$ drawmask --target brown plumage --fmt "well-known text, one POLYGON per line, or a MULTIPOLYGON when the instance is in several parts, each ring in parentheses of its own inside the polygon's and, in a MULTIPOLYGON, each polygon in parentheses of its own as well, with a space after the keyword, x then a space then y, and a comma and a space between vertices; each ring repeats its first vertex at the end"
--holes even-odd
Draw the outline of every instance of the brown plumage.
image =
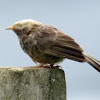
POLYGON ((57 29, 51 26, 45 25, 36 21, 32 20, 24 20, 17 22, 11 26, 7 28, 13 30, 17 35, 19 39, 20 43, 21 46, 24 51, 31 57, 33 61, 38 62, 44 64, 52 64, 50 65, 57 63, 61 61, 65 58, 66 58, 80 62, 86 62, 93 66, 94 68, 100 72, 100 61, 99 61, 92 57, 84 53, 83 52, 83 51, 77 43, 72 38, 67 35, 66 35, 57 29))

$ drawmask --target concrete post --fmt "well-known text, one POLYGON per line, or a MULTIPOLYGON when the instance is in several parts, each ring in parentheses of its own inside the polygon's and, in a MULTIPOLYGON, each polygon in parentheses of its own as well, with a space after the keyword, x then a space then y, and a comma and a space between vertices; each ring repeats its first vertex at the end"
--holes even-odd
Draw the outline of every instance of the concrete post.
POLYGON ((42 68, 0 68, 0 100, 66 100, 66 89, 65 78, 64 71, 62 69, 42 68))

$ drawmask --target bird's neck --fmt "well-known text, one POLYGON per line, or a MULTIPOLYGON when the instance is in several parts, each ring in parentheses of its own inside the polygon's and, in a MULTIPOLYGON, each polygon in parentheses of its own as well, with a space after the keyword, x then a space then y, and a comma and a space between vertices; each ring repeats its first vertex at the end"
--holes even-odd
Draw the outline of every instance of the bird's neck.
POLYGON ((22 30, 14 30, 14 31, 18 37, 19 38, 25 37, 26 32, 22 30))

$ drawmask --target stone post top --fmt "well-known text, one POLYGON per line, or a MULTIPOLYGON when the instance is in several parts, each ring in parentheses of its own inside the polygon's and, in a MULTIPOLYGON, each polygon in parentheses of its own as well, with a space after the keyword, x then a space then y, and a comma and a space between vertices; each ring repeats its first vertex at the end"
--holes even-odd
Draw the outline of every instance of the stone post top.
POLYGON ((49 67, 45 68, 47 67, 44 68, 40 67, 42 68, 34 66, 30 67, 31 66, 27 67, 4 67, 0 66, 0 71, 1 69, 10 70, 17 71, 30 70, 58 70, 63 71, 63 69, 61 68, 47 68, 49 67))
POLYGON ((63 70, 58 68, 39 68, 35 67, 31 68, 27 67, 0 67, 0 100, 66 100, 66 88, 65 75, 63 70))

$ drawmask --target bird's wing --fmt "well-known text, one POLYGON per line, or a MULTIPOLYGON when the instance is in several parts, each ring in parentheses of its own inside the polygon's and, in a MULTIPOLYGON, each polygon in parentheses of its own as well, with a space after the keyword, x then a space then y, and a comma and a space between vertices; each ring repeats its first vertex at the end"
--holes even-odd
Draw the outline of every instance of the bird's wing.
POLYGON ((38 47, 38 48, 43 51, 40 52, 46 53, 45 54, 54 56, 66 58, 74 60, 81 62, 84 62, 85 60, 85 58, 83 54, 82 53, 83 51, 80 47, 74 40, 75 39, 73 39, 67 35, 65 35, 61 32, 55 28, 54 28, 50 26, 45 26, 45 28, 44 28, 39 32, 43 35, 41 35, 41 39, 37 39, 39 40, 38 47))

